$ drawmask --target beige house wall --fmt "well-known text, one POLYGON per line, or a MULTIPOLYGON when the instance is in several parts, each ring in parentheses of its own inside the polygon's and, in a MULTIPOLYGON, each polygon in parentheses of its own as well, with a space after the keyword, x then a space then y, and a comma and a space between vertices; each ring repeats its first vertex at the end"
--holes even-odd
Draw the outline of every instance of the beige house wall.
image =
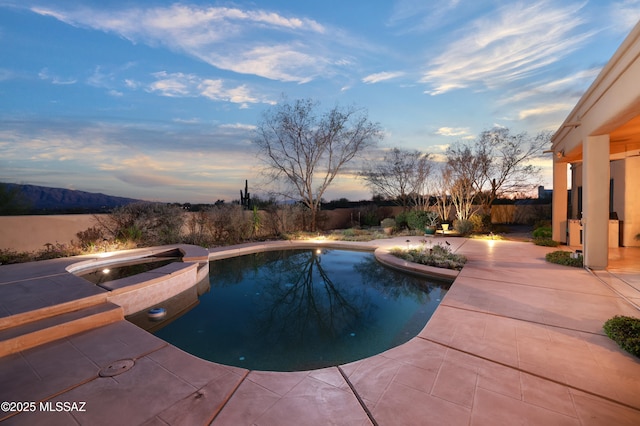
POLYGON ((0 249, 10 249, 18 251, 34 251, 44 249, 46 244, 54 244, 58 243, 65 244, 77 239, 76 234, 95 225, 95 216, 101 215, 82 214, 78 215, 45 215, 23 216, 0 216, 0 249))

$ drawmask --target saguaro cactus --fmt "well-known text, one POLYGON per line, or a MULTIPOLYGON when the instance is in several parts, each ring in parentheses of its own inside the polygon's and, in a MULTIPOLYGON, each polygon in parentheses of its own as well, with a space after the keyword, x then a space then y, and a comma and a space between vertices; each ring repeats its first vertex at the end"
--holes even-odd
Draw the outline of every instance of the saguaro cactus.
POLYGON ((240 194, 241 200, 240 199, 241 204, 243 207, 243 209, 247 210, 251 209, 251 203, 250 194, 248 191, 248 180, 245 180, 245 185, 244 194, 242 190, 240 190, 240 194))

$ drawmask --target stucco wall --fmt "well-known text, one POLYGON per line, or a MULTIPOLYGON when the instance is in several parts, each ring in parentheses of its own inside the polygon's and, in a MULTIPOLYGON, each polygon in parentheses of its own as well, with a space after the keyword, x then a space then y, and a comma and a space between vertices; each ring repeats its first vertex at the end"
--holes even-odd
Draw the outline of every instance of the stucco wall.
POLYGON ((73 240, 77 240, 76 234, 95 225, 94 215, 87 214, 85 215, 52 215, 30 216, 0 216, 0 248, 21 251, 35 251, 45 248, 45 244, 68 243, 73 240))

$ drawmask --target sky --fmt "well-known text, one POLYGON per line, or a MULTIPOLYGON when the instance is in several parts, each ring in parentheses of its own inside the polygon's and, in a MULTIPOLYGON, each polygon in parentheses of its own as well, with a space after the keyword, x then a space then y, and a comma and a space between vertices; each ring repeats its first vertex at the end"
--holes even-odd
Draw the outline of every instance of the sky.
MULTIPOLYGON (((370 121, 379 123, 385 134, 378 150, 367 153, 371 158, 392 147, 430 152, 440 159, 449 144, 474 140, 482 131, 501 125, 516 133, 556 130, 640 18, 640 0, 556 0, 542 1, 440 0, 204 1, 0 0, 0 181, 65 188, 154 201, 204 203, 238 199, 246 178, 251 192, 262 196, 266 190, 261 162, 252 143, 254 131, 266 111, 281 101, 311 98, 319 103, 319 110, 352 106, 366 109, 370 121)), ((358 164, 354 163, 338 177, 323 198, 371 199, 371 193, 357 176, 358 164)), ((544 185, 551 187, 550 157, 536 161, 544 169, 544 185)))

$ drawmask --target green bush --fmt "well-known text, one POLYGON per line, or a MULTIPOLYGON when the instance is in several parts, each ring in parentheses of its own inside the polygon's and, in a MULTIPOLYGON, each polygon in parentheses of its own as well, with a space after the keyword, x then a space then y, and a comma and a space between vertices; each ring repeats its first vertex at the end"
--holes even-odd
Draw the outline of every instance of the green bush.
POLYGON ((583 258, 581 255, 576 258, 571 258, 571 252, 561 250, 552 252, 546 254, 545 258, 547 262, 568 266, 579 267, 583 267, 583 258))
POLYGON ((473 232, 474 226, 472 222, 468 220, 455 220, 453 224, 454 230, 458 232, 459 234, 463 236, 467 236, 471 234, 473 232))
POLYGON ((395 219, 397 227, 401 229, 403 228, 407 228, 408 226, 408 212, 406 211, 402 211, 396 215, 395 219))
POLYGON ((437 223, 437 213, 429 211, 419 210, 413 210, 408 213, 407 218, 408 228, 418 230, 423 230, 427 226, 435 226, 437 223))
POLYGON ((552 237, 552 228, 550 227, 544 226, 542 227, 537 228, 533 231, 533 235, 534 239, 551 239, 552 237))
POLYGON ((626 316, 615 316, 604 323, 603 328, 608 337, 614 341, 624 350, 640 358, 640 319, 626 316))
POLYGON ((552 238, 534 238, 534 244, 541 246, 553 247, 557 247, 560 243, 551 239, 552 238))

